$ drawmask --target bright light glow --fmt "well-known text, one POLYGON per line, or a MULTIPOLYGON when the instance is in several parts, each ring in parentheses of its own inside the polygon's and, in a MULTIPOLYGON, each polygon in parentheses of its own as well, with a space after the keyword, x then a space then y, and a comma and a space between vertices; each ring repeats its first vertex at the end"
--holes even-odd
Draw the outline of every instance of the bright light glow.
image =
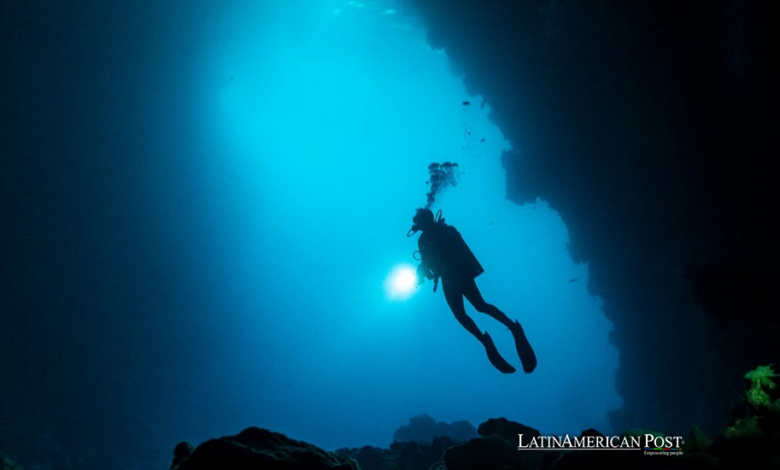
POLYGON ((415 292, 417 280, 416 271, 410 264, 403 264, 394 268, 388 276, 385 282, 385 291, 388 297, 393 300, 406 300, 415 292))

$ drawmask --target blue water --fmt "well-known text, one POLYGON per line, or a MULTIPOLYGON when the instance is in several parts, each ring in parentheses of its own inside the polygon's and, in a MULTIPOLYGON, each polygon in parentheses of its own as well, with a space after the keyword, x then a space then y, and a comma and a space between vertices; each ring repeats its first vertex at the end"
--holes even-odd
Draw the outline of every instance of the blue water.
MULTIPOLYGON (((10 228, 27 268, 14 273, 12 287, 19 292, 8 338, 15 356, 6 358, 8 422, 2 426, 3 451, 44 468, 50 462, 138 461, 141 454, 163 467, 177 441, 198 442, 258 425, 328 448, 390 444, 395 429, 423 412, 440 421, 468 420, 475 424, 500 415, 557 435, 592 427, 610 433, 606 413, 622 405, 613 385, 619 356, 607 339, 612 326, 602 312, 601 300, 587 293, 588 267, 571 261, 566 225, 545 201, 518 206, 508 201, 501 153, 523 154, 523 142, 508 142, 490 118, 491 103, 466 88, 443 51, 428 47, 424 24, 401 2, 253 1, 83 5, 76 10, 35 12, 18 31, 32 53, 15 68, 20 98, 31 102, 20 112, 20 148, 36 163, 11 181, 36 198, 19 202, 20 222, 10 228), (458 185, 444 189, 433 207, 459 230, 487 271, 476 280, 486 300, 522 323, 540 362, 533 374, 502 375, 491 366, 481 345, 460 326, 430 282, 404 296, 390 295, 387 278, 400 266, 415 264, 416 237, 406 238, 416 208, 425 205, 429 163, 458 162, 458 185)), ((467 306, 480 328, 488 330, 505 357, 519 369, 510 331, 467 306)))
MULTIPOLYGON (((445 52, 427 46, 424 27, 409 10, 393 2, 317 2, 240 3, 216 16, 201 54, 196 76, 203 93, 191 112, 204 116, 201 136, 214 158, 203 162, 203 198, 209 201, 200 221, 213 229, 199 240, 209 252, 197 275, 209 289, 209 299, 220 306, 218 314, 200 314, 192 326, 214 338, 209 347, 219 369, 193 393, 217 398, 219 414, 201 425, 212 435, 236 431, 244 425, 262 425, 326 447, 389 444, 394 430, 411 416, 426 412, 441 421, 467 419, 476 424, 490 417, 505 416, 553 433, 573 433, 592 426, 609 432, 605 413, 621 405, 613 385, 618 356, 606 337, 612 326, 601 311, 601 301, 587 293, 588 266, 574 264, 566 250, 568 235, 564 223, 544 201, 520 207, 506 200, 505 177, 500 161, 502 151, 522 152, 522 142, 507 142, 490 119, 490 104, 466 91, 461 77, 453 75, 445 52), (459 185, 443 192, 434 207, 459 229, 487 271, 477 281, 486 299, 522 322, 538 354, 539 366, 534 374, 503 376, 491 367, 480 345, 455 321, 440 292, 433 294, 429 282, 403 302, 387 296, 385 280, 397 265, 411 262, 417 239, 405 237, 415 208, 425 204, 427 164, 452 160, 460 165, 459 185)), ((489 330, 506 358, 519 367, 510 333, 503 326, 468 307, 480 327, 489 330)), ((182 427, 182 438, 204 438, 182 427)))

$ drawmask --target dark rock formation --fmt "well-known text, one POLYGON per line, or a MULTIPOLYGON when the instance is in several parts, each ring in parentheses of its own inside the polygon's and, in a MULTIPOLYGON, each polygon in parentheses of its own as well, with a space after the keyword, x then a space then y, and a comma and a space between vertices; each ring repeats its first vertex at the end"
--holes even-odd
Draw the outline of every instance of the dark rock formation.
POLYGON ((746 383, 742 399, 746 406, 745 414, 735 417, 713 443, 697 426, 693 427, 683 445, 683 455, 671 457, 656 456, 648 458, 641 452, 628 451, 624 452, 562 452, 554 462, 542 465, 541 470, 554 470, 592 468, 634 468, 705 469, 780 468, 780 394, 777 390, 777 375, 771 366, 761 366, 744 375, 746 383))
POLYGON ((445 451, 457 443, 469 440, 477 436, 477 430, 467 421, 457 421, 450 424, 436 421, 428 415, 420 415, 410 419, 409 424, 399 427, 395 433, 389 449, 380 448, 369 446, 351 449, 347 448, 337 450, 336 453, 349 457, 358 462, 362 470, 388 470, 393 469, 416 470, 429 470, 434 464, 441 463, 445 451))
POLYGON ((499 469, 510 468, 519 470, 539 468, 543 452, 521 452, 517 450, 518 442, 518 434, 523 434, 528 440, 540 435, 540 431, 516 422, 510 421, 505 418, 488 419, 479 425, 478 430, 481 437, 453 447, 445 452, 444 460, 448 470, 464 470, 499 469))
POLYGON ((433 439, 430 443, 406 442, 393 442, 388 450, 369 446, 356 449, 338 449, 336 453, 349 457, 358 462, 361 470, 393 470, 397 469, 412 470, 428 470, 433 466, 442 461, 444 452, 457 443, 448 437, 440 437, 433 439))
MULTIPOLYGON (((181 470, 202 469, 320 469, 361 470, 528 470, 655 469, 741 470, 747 468, 780 469, 780 394, 777 390, 777 373, 769 366, 761 366, 745 375, 747 384, 743 392, 743 400, 748 406, 747 414, 736 418, 713 443, 698 427, 694 427, 686 440, 682 442, 682 455, 645 455, 644 448, 621 451, 539 450, 518 450, 516 433, 532 436, 542 435, 536 429, 501 418, 488 420, 479 426, 481 436, 459 444, 446 437, 434 439, 430 445, 413 442, 394 442, 389 449, 366 447, 358 449, 340 449, 334 455, 311 445, 262 429, 250 428, 235 436, 207 441, 192 452, 177 468, 181 470)), ((177 445, 176 455, 184 454, 191 449, 187 443, 177 445)), ((594 429, 586 429, 580 435, 598 437, 604 435, 594 429)), ((623 435, 645 435, 647 430, 626 431, 623 435)))
POLYGON ((340 449, 335 452, 349 457, 358 462, 362 470, 389 470, 393 469, 416 470, 428 470, 437 467, 443 469, 479 469, 501 468, 505 465, 518 466, 517 468, 537 468, 541 457, 540 453, 518 453, 516 449, 518 440, 517 434, 522 433, 530 438, 541 435, 538 430, 503 418, 491 419, 479 425, 479 438, 473 427, 467 421, 461 421, 448 425, 436 422, 426 414, 411 419, 409 426, 403 426, 396 432, 395 441, 388 449, 365 447, 357 449, 340 449), (453 435, 431 439, 427 437, 440 432, 448 432, 453 435), (413 438, 419 439, 419 443, 411 439, 406 442, 397 442, 399 438, 413 438), (455 436, 463 436, 457 440, 455 436))
POLYGON ((598 437, 603 437, 604 435, 600 432, 599 431, 592 428, 590 428, 581 432, 580 436, 585 437, 591 436, 598 437))
POLYGON ((448 470, 478 470, 510 468, 520 470, 528 470, 536 468, 533 462, 526 462, 524 458, 528 457, 532 458, 536 457, 541 458, 541 454, 537 452, 520 452, 512 445, 504 439, 497 436, 490 436, 477 438, 449 449, 444 453, 444 461, 448 470))
POLYGON ((188 457, 191 455, 195 448, 190 444, 186 442, 180 442, 174 449, 174 458, 171 465, 172 469, 176 467, 188 457))
POLYGON ((653 456, 646 456, 640 451, 610 452, 584 451, 562 452, 560 456, 550 467, 547 467, 543 470, 571 470, 594 469, 635 469, 642 470, 709 469, 716 470, 718 464, 704 461, 700 455, 685 457, 653 456))
POLYGON ((398 468, 408 470, 426 470, 436 463, 442 461, 445 451, 455 445, 455 441, 447 437, 441 437, 433 440, 429 445, 412 442, 408 443, 393 443, 390 447, 390 451, 397 455, 398 468))
POLYGON ((589 290, 605 299, 605 313, 615 325, 611 337, 621 354, 616 384, 625 406, 610 417, 615 430, 642 427, 683 435, 696 422, 707 432, 717 432, 727 420, 741 372, 778 355, 778 298, 771 289, 778 284, 778 211, 774 203, 777 178, 773 168, 780 143, 778 137, 780 61, 776 60, 778 11, 771 2, 687 0, 683 2, 602 0, 571 1, 553 0, 411 0, 427 24, 431 46, 444 48, 471 93, 483 95, 492 108, 492 117, 515 148, 504 155, 508 197, 519 204, 545 198, 567 223, 571 240, 570 251, 575 260, 589 262, 589 290))
POLYGON ((427 415, 422 415, 411 418, 408 425, 401 426, 394 434, 393 442, 414 442, 431 444, 436 437, 449 437, 455 441, 465 441, 477 437, 477 431, 472 424, 464 420, 451 423, 437 422, 431 417, 427 415))
POLYGON ((307 470, 359 470, 357 464, 348 457, 334 453, 327 452, 308 443, 291 439, 281 434, 254 427, 248 428, 237 435, 207 441, 200 445, 175 468, 179 470, 245 470, 285 470, 296 469, 307 470))
POLYGON ((490 419, 480 424, 478 428, 478 433, 482 436, 495 436, 500 437, 513 446, 517 446, 519 434, 523 434, 525 439, 529 440, 542 434, 536 429, 516 422, 510 421, 505 418, 497 418, 495 419, 490 419))
POLYGON ((358 462, 361 470, 390 470, 398 468, 398 456, 389 449, 370 446, 366 446, 359 448, 345 448, 336 450, 336 453, 346 456, 358 462))

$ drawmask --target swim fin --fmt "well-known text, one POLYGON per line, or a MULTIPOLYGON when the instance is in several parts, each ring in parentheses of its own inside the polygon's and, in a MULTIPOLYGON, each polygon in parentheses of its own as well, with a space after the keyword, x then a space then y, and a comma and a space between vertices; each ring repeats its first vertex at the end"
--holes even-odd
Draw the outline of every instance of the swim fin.
POLYGON ((492 365, 501 372, 506 374, 513 373, 517 370, 503 358, 498 351, 492 339, 487 332, 485 332, 481 341, 485 347, 489 359, 492 365))
POLYGON ((510 329, 514 337, 518 355, 522 363, 523 369, 525 373, 530 373, 534 371, 537 365, 537 359, 535 353, 526 336, 522 327, 516 319, 514 323, 510 329))

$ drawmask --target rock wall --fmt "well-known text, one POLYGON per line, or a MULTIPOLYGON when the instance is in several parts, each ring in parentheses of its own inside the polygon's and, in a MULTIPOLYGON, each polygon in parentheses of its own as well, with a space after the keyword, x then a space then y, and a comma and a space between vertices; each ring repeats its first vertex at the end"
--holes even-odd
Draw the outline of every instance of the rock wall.
POLYGON ((773 202, 776 174, 771 168, 778 149, 778 38, 773 29, 779 18, 769 2, 687 0, 683 2, 600 0, 565 1, 561 0, 409 0, 427 26, 431 46, 445 49, 456 72, 463 75, 470 93, 483 95, 493 110, 492 118, 515 147, 502 158, 507 174, 507 197, 519 204, 544 198, 561 214, 570 231, 572 257, 590 265, 590 291, 604 298, 606 314, 616 326, 611 337, 621 354, 616 386, 626 403, 610 417, 616 430, 641 426, 682 434, 695 423, 714 433, 726 423, 739 388, 741 371, 779 357, 776 287, 778 216, 773 202))

